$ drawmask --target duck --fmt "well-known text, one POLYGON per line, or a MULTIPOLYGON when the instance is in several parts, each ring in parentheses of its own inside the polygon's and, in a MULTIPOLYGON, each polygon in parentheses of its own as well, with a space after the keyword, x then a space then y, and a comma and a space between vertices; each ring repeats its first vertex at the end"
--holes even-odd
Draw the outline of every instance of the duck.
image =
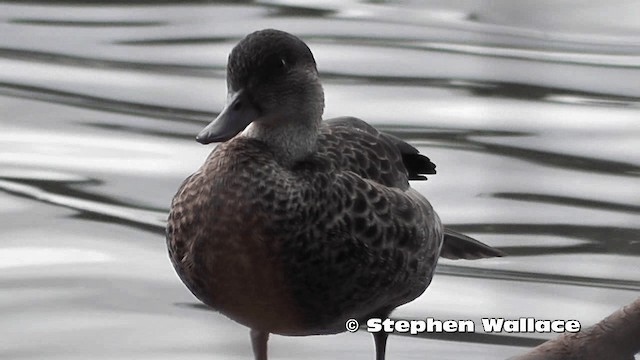
POLYGON ((612 359, 623 360, 633 360, 635 355, 640 354, 640 296, 632 302, 624 306, 594 325, 575 333, 564 333, 543 343, 524 354, 512 357, 506 360, 571 360, 575 359, 586 360, 612 359))
MULTIPOLYGON (((201 144, 218 143, 200 168, 182 183, 172 201, 166 231, 169 257, 180 279, 198 300, 234 321, 249 328, 253 353, 256 360, 266 360, 269 334, 296 336, 336 334, 345 331, 348 320, 363 322, 370 318, 387 318, 394 309, 415 299, 429 286, 439 257, 454 259, 477 259, 503 256, 504 252, 446 228, 426 198, 410 186, 410 181, 426 180, 426 176, 435 174, 435 164, 411 145, 397 137, 380 131, 362 120, 350 116, 323 120, 324 94, 313 53, 300 38, 283 31, 267 29, 248 34, 230 52, 227 67, 227 95, 225 108, 195 138, 201 144)), ((384 360, 388 333, 373 332, 376 360, 384 360)))

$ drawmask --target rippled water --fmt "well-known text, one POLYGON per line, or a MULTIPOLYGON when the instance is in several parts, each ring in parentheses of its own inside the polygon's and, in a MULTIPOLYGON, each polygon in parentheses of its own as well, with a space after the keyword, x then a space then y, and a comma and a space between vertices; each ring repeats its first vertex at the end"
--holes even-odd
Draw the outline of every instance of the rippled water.
MULTIPOLYGON (((430 199, 447 225, 509 252, 510 257, 480 261, 441 261, 433 283, 423 296, 393 313, 395 318, 479 319, 483 317, 577 319, 587 326, 637 297, 640 289, 640 125, 640 46, 637 2, 580 2, 440 1, 425 7, 410 1, 357 3, 319 0, 300 5, 293 1, 267 1, 255 3, 131 4, 0 3, 0 330, 0 357, 10 359, 172 359, 251 358, 247 330, 214 312, 203 310, 175 275, 166 254, 163 226, 171 198, 181 181, 201 164, 210 149, 192 140, 200 128, 220 110, 225 99, 225 65, 228 52, 239 39, 253 30, 271 27, 293 32, 306 40, 314 52, 326 88, 326 116, 356 115, 419 146, 438 166, 438 175, 413 185, 430 199)), ((420 336, 391 336, 389 358, 497 359, 515 355, 551 336, 547 334, 476 334, 420 336)), ((371 359, 374 353, 369 333, 299 338, 272 336, 269 347, 272 358, 371 359)))

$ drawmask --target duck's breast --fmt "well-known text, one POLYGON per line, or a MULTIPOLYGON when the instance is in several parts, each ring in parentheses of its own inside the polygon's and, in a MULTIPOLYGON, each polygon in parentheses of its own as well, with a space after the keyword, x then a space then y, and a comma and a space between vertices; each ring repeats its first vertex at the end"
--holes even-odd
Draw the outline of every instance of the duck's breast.
POLYGON ((195 296, 203 302, 233 319, 251 328, 282 333, 297 333, 300 321, 296 308, 287 286, 286 273, 279 257, 281 242, 266 231, 272 216, 265 212, 265 204, 275 200, 276 182, 272 175, 275 171, 262 150, 240 144, 221 144, 211 155, 201 169, 185 181, 173 200, 167 228, 167 240, 171 260, 179 276, 195 296))

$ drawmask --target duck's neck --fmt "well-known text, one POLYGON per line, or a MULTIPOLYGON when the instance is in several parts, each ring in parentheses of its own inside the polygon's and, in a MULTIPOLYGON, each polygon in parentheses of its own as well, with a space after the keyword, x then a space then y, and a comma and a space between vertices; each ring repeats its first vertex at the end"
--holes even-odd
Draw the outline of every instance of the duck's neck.
POLYGON ((301 118, 296 118, 261 120, 252 123, 243 131, 242 136, 253 138, 262 141, 268 145, 274 153, 279 162, 286 166, 290 166, 296 162, 303 159, 316 151, 316 145, 321 119, 321 115, 314 117, 301 118))
POLYGON ((315 67, 306 73, 309 77, 304 80, 306 85, 300 89, 278 99, 277 103, 272 103, 264 107, 264 115, 254 121, 243 131, 242 135, 259 140, 267 144, 274 153, 278 162, 285 166, 290 166, 314 153, 316 149, 316 144, 324 110, 324 99, 323 90, 317 78, 317 71, 315 67))

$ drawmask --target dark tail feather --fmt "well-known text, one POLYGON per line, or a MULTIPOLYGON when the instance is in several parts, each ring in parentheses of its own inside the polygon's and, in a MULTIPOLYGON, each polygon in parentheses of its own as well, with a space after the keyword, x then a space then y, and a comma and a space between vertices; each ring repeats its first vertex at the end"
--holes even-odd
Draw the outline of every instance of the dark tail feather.
POLYGON ((404 164, 409 176, 409 180, 424 180, 428 179, 423 175, 429 175, 436 174, 436 165, 427 157, 419 153, 418 149, 397 137, 383 132, 382 135, 394 144, 401 152, 403 163, 404 164))
POLYGON ((507 254, 497 249, 491 247, 481 242, 463 234, 454 231, 449 229, 445 229, 444 240, 440 255, 442 257, 455 260, 460 259, 466 259, 471 260, 484 258, 501 257, 506 256, 507 254))
POLYGON ((408 171, 409 176, 409 180, 427 180, 427 177, 423 174, 436 174, 435 164, 431 162, 429 158, 423 155, 419 154, 406 154, 402 153, 402 159, 404 164, 408 171))

